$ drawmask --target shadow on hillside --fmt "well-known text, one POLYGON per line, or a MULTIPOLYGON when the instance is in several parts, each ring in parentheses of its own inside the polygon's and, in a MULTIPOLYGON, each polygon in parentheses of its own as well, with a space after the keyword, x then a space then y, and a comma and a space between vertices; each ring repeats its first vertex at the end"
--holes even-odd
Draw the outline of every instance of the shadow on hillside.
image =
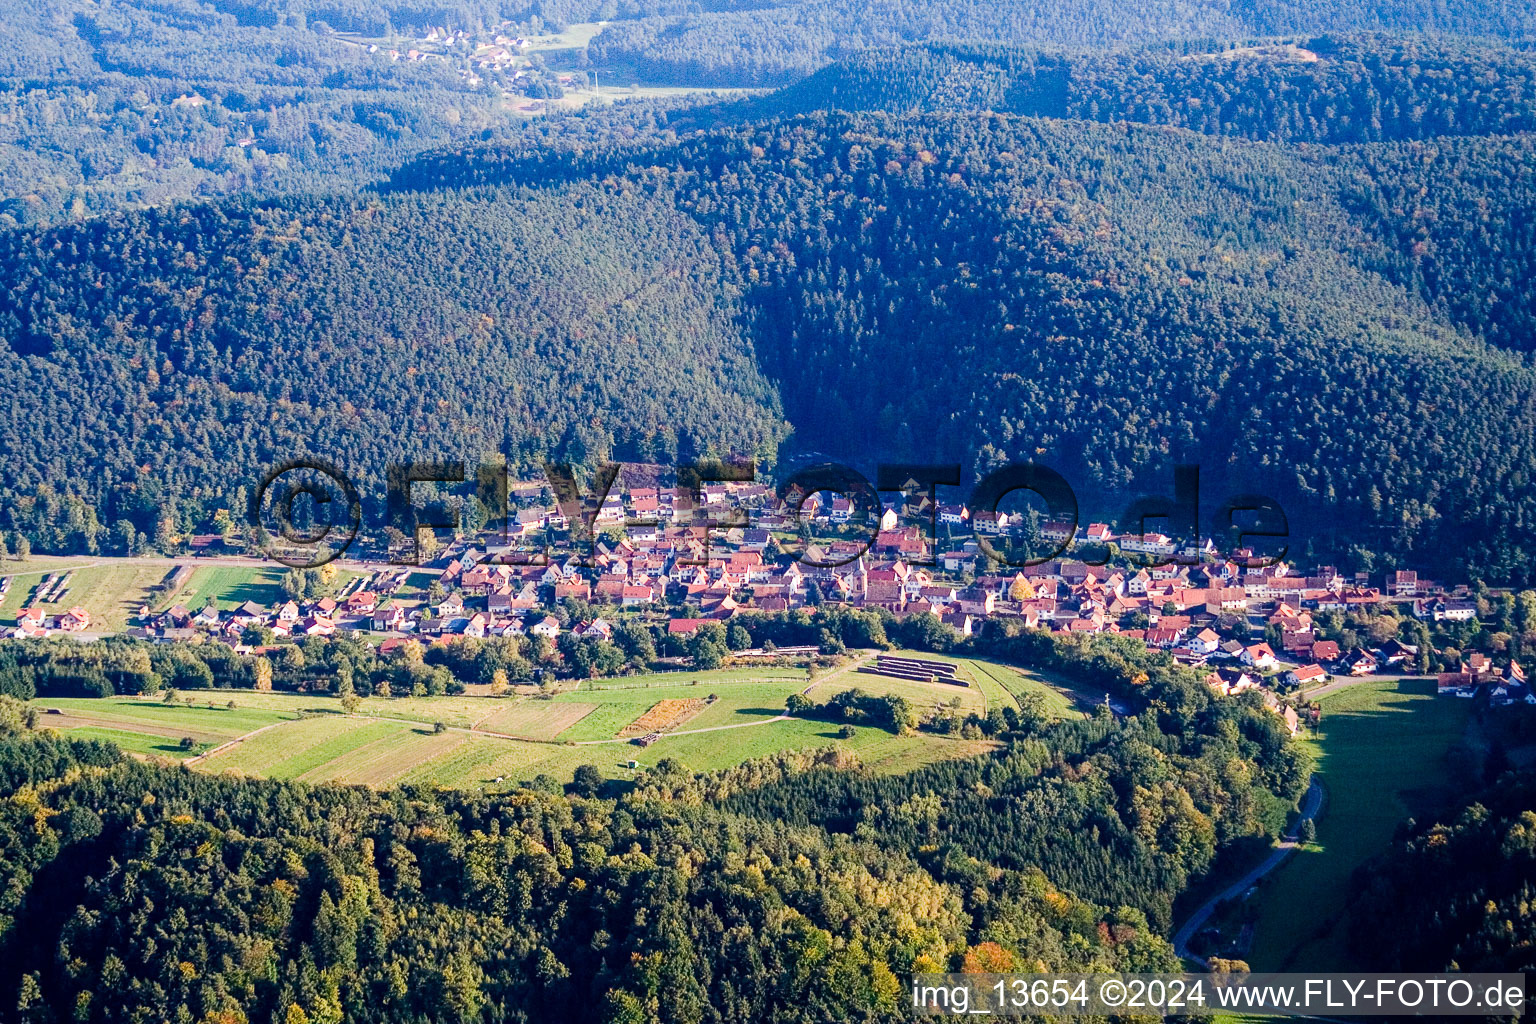
POLYGON ((734 710, 733 715, 761 717, 775 717, 786 713, 783 707, 771 708, 773 707, 756 707, 752 708, 742 708, 734 710))

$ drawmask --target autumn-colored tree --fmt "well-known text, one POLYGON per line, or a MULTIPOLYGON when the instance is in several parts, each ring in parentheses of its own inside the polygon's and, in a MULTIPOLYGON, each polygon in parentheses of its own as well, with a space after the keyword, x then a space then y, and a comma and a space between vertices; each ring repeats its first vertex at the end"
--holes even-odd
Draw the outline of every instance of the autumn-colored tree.
POLYGON ((985 941, 972 946, 966 952, 963 959, 962 972, 969 974, 996 974, 1012 972, 1016 967, 1018 962, 1016 956, 1010 951, 993 941, 985 941))

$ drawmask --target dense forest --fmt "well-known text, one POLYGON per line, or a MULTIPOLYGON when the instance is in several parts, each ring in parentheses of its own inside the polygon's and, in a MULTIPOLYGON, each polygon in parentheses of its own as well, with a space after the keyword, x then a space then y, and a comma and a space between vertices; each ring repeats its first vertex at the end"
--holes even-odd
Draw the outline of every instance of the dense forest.
MULTIPOLYGON (((0 987, 16 997, 0 1014, 19 1021, 176 1019, 296 1022, 351 1020, 835 1021, 900 1019, 901 976, 926 969, 1173 970, 1176 960, 1161 934, 1176 894, 1235 840, 1273 834, 1304 787, 1309 767, 1277 718, 1254 700, 1222 700, 1164 656, 1120 651, 1150 709, 1140 716, 1025 725, 1004 754, 963 761, 883 783, 835 753, 794 753, 700 777, 664 760, 623 793, 545 782, 495 797, 408 788, 391 792, 218 777, 131 761, 104 744, 55 740, 10 696, 0 704, 0 861, 10 882, 0 897, 0 987)), ((1018 655, 1073 660, 1077 654, 1037 649, 1018 655)))
POLYGON ((906 111, 991 111, 1044 117, 1170 125, 1204 133, 1278 142, 1353 143, 1423 140, 1446 136, 1504 134, 1536 129, 1536 59, 1528 51, 1417 37, 1361 35, 1308 37, 1296 42, 1178 53, 1155 49, 1107 52, 1051 51, 1002 47, 933 47, 873 50, 850 57, 761 100, 757 106, 774 113, 822 109, 906 111))
POLYGON ((58 222, 127 206, 154 205, 178 198, 356 188, 421 149, 513 132, 520 123, 498 92, 469 88, 440 62, 401 65, 307 27, 302 15, 268 25, 244 23, 236 12, 194 2, 102 5, 71 0, 40 4, 4 3, 6 34, 0 41, 0 225, 58 222))
MULTIPOLYGON (((791 424, 797 444, 862 464, 885 458, 967 462, 978 474, 1004 461, 1038 460, 1063 472, 1096 515, 1114 515, 1140 493, 1164 493, 1173 463, 1200 463, 1207 511, 1235 491, 1271 494, 1316 555, 1529 582, 1533 446, 1531 176, 1527 63, 1501 51, 1357 40, 1332 44, 1326 74, 1266 58, 1054 66, 1048 77, 1092 81, 1061 102, 1106 124, 983 110, 909 111, 914 87, 890 111, 820 112, 814 82, 769 101, 554 120, 511 145, 445 151, 407 164, 377 196, 250 200, 126 214, 73 226, 0 235, 0 257, 13 272, 0 293, 0 378, 18 397, 5 424, 7 523, 47 550, 105 549, 119 519, 151 538, 239 506, 261 469, 297 453, 342 463, 375 500, 389 458, 502 454, 522 469, 551 454, 576 460, 737 452, 769 462, 791 424), (1355 114, 1332 116, 1347 94, 1355 114)), ((1037 60, 918 52, 916 82, 1010 75, 1023 84, 1044 75, 1037 60)))
POLYGON ((73 488, 98 500, 70 541, 110 547, 106 530, 125 517, 152 538, 163 520, 177 530, 222 508, 240 510, 265 466, 314 452, 340 460, 377 502, 390 461, 506 454, 520 473, 555 453, 587 462, 621 451, 656 462, 712 451, 771 449, 784 430, 774 394, 755 366, 729 267, 696 225, 659 196, 577 182, 521 195, 509 190, 474 197, 445 193, 190 207, 91 221, 42 235, 15 232, 0 236, 11 289, 0 319, 7 327, 5 428, 35 454, 9 476, 10 514, 23 522, 50 507, 52 489, 73 488))
MULTIPOLYGON (((1451 33, 1529 45, 1533 26, 1528 4, 1492 1, 1451 7, 1395 0, 1338 4, 1249 2, 1231 5, 1146 4, 932 3, 926 0, 869 6, 840 0, 708 0, 454 0, 131 0, 103 5, 86 0, 6 1, 0 52, 0 226, 49 223, 185 198, 354 189, 378 179, 413 154, 445 145, 520 137, 530 129, 518 103, 533 81, 546 81, 544 53, 532 51, 531 78, 509 91, 506 80, 470 74, 474 47, 493 38, 557 32, 577 23, 605 22, 595 39, 548 54, 558 66, 620 85, 662 83, 698 87, 788 84, 839 59, 859 63, 860 92, 925 92, 944 71, 865 51, 914 43, 989 45, 986 71, 942 102, 985 102, 995 110, 1094 117, 1093 107, 1125 110, 1128 119, 1201 126, 1247 102, 1249 126, 1270 122, 1274 133, 1294 131, 1257 88, 1260 83, 1304 93, 1305 137, 1362 140, 1379 131, 1356 100, 1384 99, 1387 117, 1409 120, 1428 109, 1427 131, 1440 131, 1439 107, 1455 132, 1504 117, 1504 131, 1529 115, 1519 96, 1475 86, 1522 63, 1511 54, 1469 76, 1465 59, 1448 64, 1432 55, 1451 33), (1393 56, 1315 44, 1324 61, 1301 71, 1276 69, 1288 61, 1233 60, 1238 40, 1386 30, 1432 33, 1435 40, 1393 44, 1416 62, 1403 88, 1379 95, 1370 65, 1393 56), (474 34, 449 60, 391 60, 386 53, 440 29, 474 34), (1021 45, 1085 48, 1111 57, 1022 56, 1021 45), (1459 104, 1417 103, 1416 91, 1436 84, 1462 92, 1459 104), (1034 90, 1015 80, 1035 60, 1034 90), (1198 78, 1223 80, 1214 93, 1194 87, 1198 78), (1055 96, 1062 74, 1075 96, 1055 96)), ((862 105, 845 90, 837 105, 862 105)))
POLYGON ((832 61, 869 49, 925 42, 988 43, 1102 50, 1119 46, 1164 46, 1171 50, 1199 51, 1215 40, 1242 40, 1332 32, 1389 31, 1506 39, 1526 45, 1536 37, 1536 16, 1528 4, 1510 1, 1462 4, 1433 4, 1410 0, 1242 0, 1229 4, 1191 4, 1168 0, 1128 4, 1105 0, 958 0, 937 5, 923 0, 903 0, 875 5, 848 0, 789 0, 777 3, 708 5, 683 17, 661 15, 620 22, 599 35, 588 48, 594 62, 618 65, 655 80, 724 85, 743 84, 784 85, 832 61))
POLYGON ((1406 823, 1392 851, 1360 871, 1358 893, 1349 908, 1352 948, 1361 963, 1373 969, 1484 972, 1520 972, 1536 970, 1536 943, 1530 911, 1536 874, 1536 781, 1528 771, 1509 774, 1446 822, 1406 823))

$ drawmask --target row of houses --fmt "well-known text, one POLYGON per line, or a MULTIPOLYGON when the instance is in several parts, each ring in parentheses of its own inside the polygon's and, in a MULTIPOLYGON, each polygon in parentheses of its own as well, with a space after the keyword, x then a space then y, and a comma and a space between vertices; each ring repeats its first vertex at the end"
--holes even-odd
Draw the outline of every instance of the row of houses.
POLYGON ((38 606, 34 606, 20 610, 16 625, 9 630, 9 637, 21 639, 41 638, 56 633, 77 633, 89 630, 92 618, 84 608, 76 606, 62 612, 51 613, 38 606))

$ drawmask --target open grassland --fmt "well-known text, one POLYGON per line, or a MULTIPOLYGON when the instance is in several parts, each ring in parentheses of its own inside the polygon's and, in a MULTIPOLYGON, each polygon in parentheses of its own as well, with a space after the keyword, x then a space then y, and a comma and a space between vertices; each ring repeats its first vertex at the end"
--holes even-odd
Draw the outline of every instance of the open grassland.
MULTIPOLYGON (((34 704, 60 713, 40 716, 69 734, 109 739, 134 753, 179 758, 208 751, 192 764, 200 770, 237 772, 264 777, 385 786, 407 784, 499 789, 544 774, 567 782, 578 765, 593 764, 611 778, 632 778, 631 758, 644 767, 670 756, 694 770, 716 770, 782 751, 832 745, 853 751, 874 771, 901 772, 946 758, 967 756, 993 748, 993 743, 925 735, 897 737, 877 728, 857 727, 850 738, 840 738, 835 723, 782 718, 787 697, 805 688, 799 673, 764 681, 762 673, 727 670, 635 685, 626 680, 609 680, 547 699, 456 696, 365 700, 361 715, 344 715, 335 697, 237 690, 194 691, 171 705, 155 698, 39 699, 34 704), (699 702, 713 692, 716 698, 646 749, 624 741, 619 733, 661 702, 699 702), (178 749, 184 735, 197 742, 194 752, 178 749), (448 727, 440 733, 431 728, 438 721, 448 727)), ((851 685, 858 677, 840 672, 828 686, 851 685)), ((937 688, 885 680, 898 687, 937 688)))
POLYGON ((61 612, 77 606, 84 608, 91 616, 90 633, 118 632, 125 629, 140 607, 150 600, 149 588, 164 579, 170 570, 168 566, 122 561, 107 564, 68 568, 79 563, 65 560, 44 570, 14 576, 10 590, 0 608, 0 619, 13 624, 20 610, 34 604, 33 593, 38 584, 50 573, 71 572, 68 588, 59 599, 37 604, 50 613, 61 612))
POLYGON ((227 740, 277 722, 296 717, 298 699, 290 698, 293 703, 288 708, 243 706, 229 709, 226 705, 230 699, 247 695, 249 691, 200 691, 190 707, 180 700, 168 705, 159 699, 145 697, 91 698, 40 698, 31 702, 43 712, 39 717, 40 723, 47 727, 55 717, 47 712, 51 709, 64 712, 59 719, 67 730, 76 722, 151 734, 191 735, 200 740, 227 740))
POLYGON ((788 696, 804 688, 804 680, 744 683, 701 678, 698 684, 607 689, 584 689, 557 695, 550 703, 566 702, 595 705, 584 717, 557 736, 558 740, 575 742, 613 739, 660 701, 700 699, 714 692, 718 698, 687 723, 689 730, 738 724, 783 714, 788 696))
POLYGON ((1328 798, 1317 828, 1317 842, 1294 855, 1256 892, 1258 922, 1249 961, 1255 970, 1286 971, 1348 970, 1348 957, 1338 915, 1348 895, 1351 873, 1366 860, 1386 850, 1398 824, 1407 817, 1432 813, 1454 796, 1462 781, 1447 777, 1446 757, 1465 731, 1470 714, 1469 701, 1435 697, 1433 681, 1384 679, 1356 684, 1321 699, 1323 714, 1318 734, 1303 741, 1312 751, 1328 798))
POLYGON ((635 774, 626 767, 634 748, 623 744, 583 747, 535 743, 466 735, 466 742, 431 760, 420 763, 394 781, 401 783, 475 789, 504 789, 539 775, 547 775, 561 782, 569 781, 577 767, 583 764, 594 764, 609 778, 630 778, 635 774))
POLYGON ((1006 692, 1015 707, 1025 693, 1037 693, 1043 699, 1046 712, 1051 718, 1066 718, 1088 713, 1093 700, 1044 674, 1000 663, 970 658, 965 662, 986 691, 993 685, 1006 692))
POLYGON ((208 749, 209 743, 193 735, 198 744, 192 749, 182 749, 178 738, 165 735, 76 723, 67 729, 69 737, 85 740, 101 740, 113 743, 129 753, 152 757, 183 759, 195 756, 208 749))
POLYGON ((427 571, 414 571, 409 573, 400 588, 388 599, 391 604, 411 609, 421 606, 427 602, 431 585, 438 579, 438 573, 427 571))
MULTIPOLYGON (((935 761, 978 754, 996 746, 990 741, 969 741, 925 734, 900 737, 875 727, 855 727, 851 739, 839 739, 840 725, 806 719, 786 719, 726 732, 687 733, 666 735, 647 748, 634 748, 630 756, 650 765, 662 758, 674 758, 695 771, 711 771, 726 768, 752 758, 772 755, 780 751, 833 746, 855 752, 864 764, 878 771, 893 773, 907 771, 935 761)), ((606 746, 585 748, 594 751, 607 751, 615 748, 606 746)))
POLYGON ((547 51, 556 50, 572 50, 587 46, 606 26, 607 22, 583 22, 569 25, 561 32, 553 34, 534 36, 528 39, 529 49, 547 51))
MULTIPOLYGON (((442 721, 445 725, 468 728, 512 705, 512 699, 462 695, 458 696, 385 698, 371 697, 361 699, 359 713, 366 716, 400 719, 427 725, 442 721)), ((302 714, 339 715, 343 713, 338 698, 325 694, 297 694, 277 691, 263 692, 242 689, 238 690, 187 690, 180 692, 183 699, 193 699, 197 705, 213 704, 221 708, 232 701, 238 708, 296 716, 302 714)))
POLYGON ((227 610, 248 601, 270 607, 284 600, 282 585, 285 569, 268 566, 234 567, 215 567, 197 567, 184 587, 163 604, 179 603, 194 610, 203 607, 211 597, 221 610, 227 610))
MULTIPOLYGON (((984 659, 956 657, 925 652, 900 650, 890 653, 895 656, 943 662, 959 666, 959 675, 971 682, 972 688, 984 696, 987 710, 996 707, 1019 706, 1019 698, 1028 693, 1037 693, 1043 698, 1047 713, 1054 718, 1064 718, 1090 711, 1094 699, 1045 674, 984 659)), ((878 677, 860 674, 853 678, 873 679, 878 677)))
POLYGON ((838 694, 857 688, 868 694, 903 697, 921 712, 948 705, 958 699, 963 712, 984 714, 989 702, 982 690, 974 684, 964 687, 941 682, 926 683, 867 673, 847 672, 824 685, 817 685, 808 696, 820 703, 825 703, 838 694))
POLYGON ((67 557, 45 556, 32 556, 25 560, 9 558, 0 561, 0 576, 12 576, 10 588, 0 604, 0 622, 14 624, 21 609, 29 606, 34 590, 46 576, 81 569, 90 565, 93 560, 84 556, 67 557))

